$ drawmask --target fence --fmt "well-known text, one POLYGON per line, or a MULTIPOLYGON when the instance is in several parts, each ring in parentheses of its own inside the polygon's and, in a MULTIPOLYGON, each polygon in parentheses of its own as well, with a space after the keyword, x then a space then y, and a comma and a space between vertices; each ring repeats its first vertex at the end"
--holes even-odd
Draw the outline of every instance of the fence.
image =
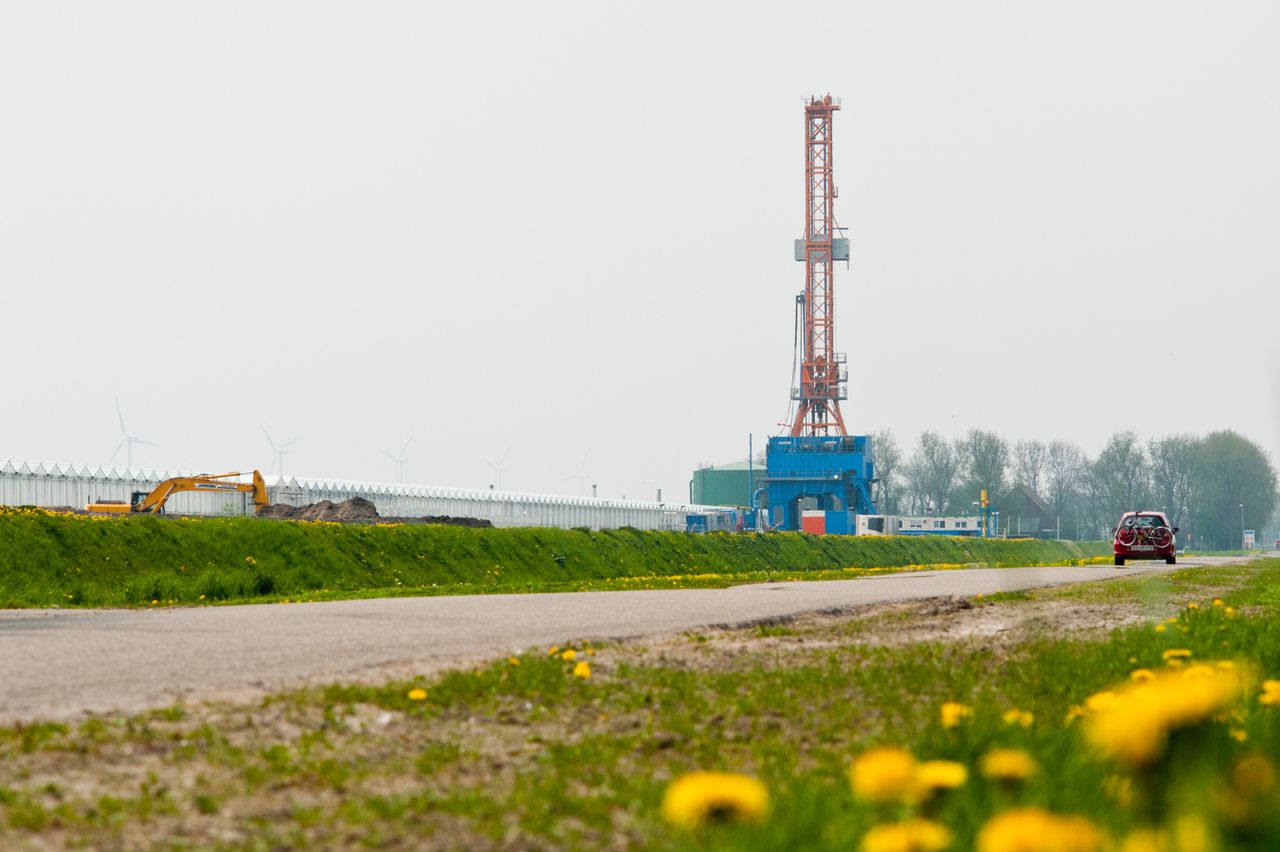
MULTIPOLYGON (((278 477, 267 480, 270 502, 298 506, 325 500, 337 502, 356 496, 372 501, 382 516, 418 517, 443 515, 484 519, 499 527, 535 526, 564 528, 585 527, 594 529, 621 528, 685 530, 686 515, 716 508, 691 505, 458 489, 412 485, 278 477)), ((89 502, 100 500, 129 501, 134 491, 148 492, 164 479, 187 474, 170 471, 109 469, 25 461, 9 461, 0 466, 0 505, 24 505, 82 508, 89 502)), ((172 496, 165 509, 171 513, 206 515, 240 515, 252 513, 252 505, 247 494, 186 492, 172 496)))

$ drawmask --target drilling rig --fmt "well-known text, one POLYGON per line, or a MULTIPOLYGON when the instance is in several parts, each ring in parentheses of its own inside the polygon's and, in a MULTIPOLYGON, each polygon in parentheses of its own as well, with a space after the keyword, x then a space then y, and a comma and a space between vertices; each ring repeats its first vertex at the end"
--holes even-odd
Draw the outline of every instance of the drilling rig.
POLYGON ((769 438, 765 482, 771 527, 820 533, 852 533, 855 529, 855 515, 875 515, 870 489, 875 475, 869 436, 848 435, 839 402, 848 398, 847 356, 835 350, 835 312, 834 263, 849 260, 849 240, 842 236, 834 215, 835 188, 832 159, 832 120, 841 103, 828 95, 808 98, 805 107, 805 224, 802 238, 794 241, 794 259, 805 264, 805 288, 796 298, 798 382, 791 391, 792 412, 783 426, 789 433, 769 438))

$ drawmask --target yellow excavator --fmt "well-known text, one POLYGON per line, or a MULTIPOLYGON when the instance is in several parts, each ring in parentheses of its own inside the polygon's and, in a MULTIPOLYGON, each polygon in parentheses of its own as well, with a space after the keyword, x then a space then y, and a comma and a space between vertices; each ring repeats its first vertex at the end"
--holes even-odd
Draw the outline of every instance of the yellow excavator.
POLYGON ((242 475, 239 471, 215 475, 205 474, 167 479, 159 484, 150 492, 134 491, 129 504, 122 501, 95 501, 86 505, 86 511, 101 513, 162 513, 168 499, 175 493, 207 491, 252 493, 255 508, 259 509, 270 505, 265 482, 259 471, 253 470, 251 483, 242 483, 232 479, 242 475))

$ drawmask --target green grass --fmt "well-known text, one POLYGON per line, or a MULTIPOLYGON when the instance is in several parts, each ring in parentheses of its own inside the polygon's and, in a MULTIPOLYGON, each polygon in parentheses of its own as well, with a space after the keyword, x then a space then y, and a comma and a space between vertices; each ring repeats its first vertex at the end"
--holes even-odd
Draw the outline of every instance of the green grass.
POLYGON ((714 586, 775 579, 825 579, 905 566, 1060 564, 1095 558, 1108 552, 1102 542, 960 539, 941 537, 860 538, 795 534, 691 534, 627 529, 598 531, 533 528, 491 529, 420 525, 353 525, 289 522, 250 518, 97 518, 0 507, 0 607, 51 606, 142 606, 178 603, 310 600, 371 596, 714 586))
MULTIPOLYGON (((625 647, 574 645, 596 671, 588 681, 570 675, 572 664, 542 650, 474 669, 380 685, 337 684, 277 696, 256 707, 182 708, 140 716, 0 731, 0 847, 55 830, 75 846, 218 845, 217 837, 236 836, 236 847, 380 845, 390 846, 701 849, 854 849, 871 825, 906 814, 903 806, 875 806, 853 799, 846 779, 850 758, 876 745, 901 745, 920 757, 959 760, 973 772, 965 786, 930 803, 926 812, 955 831, 958 849, 970 849, 980 826, 998 810, 1028 804, 1086 817, 1116 840, 1147 819, 1195 817, 1210 835, 1210 850, 1280 849, 1280 804, 1275 786, 1242 797, 1249 818, 1227 816, 1233 768, 1247 754, 1280 760, 1280 709, 1261 706, 1252 694, 1227 716, 1176 736, 1171 755, 1148 772, 1129 773, 1085 747, 1079 722, 1065 722, 1069 709, 1140 667, 1159 668, 1165 649, 1188 648, 1194 660, 1232 659, 1268 678, 1280 673, 1280 559, 1219 578, 1184 570, 1161 579, 1171 599, 1207 595, 1174 622, 1118 629, 1101 641, 1046 632, 1020 642, 919 643, 885 646, 843 639, 841 622, 722 633, 653 653, 625 647), (693 834, 663 824, 659 804, 670 780, 695 768, 740 772, 759 777, 770 791, 771 813, 761 826, 713 826, 693 834), (994 747, 1024 748, 1042 767, 1026 784, 986 781, 974 767, 994 747), (937 707, 952 699, 971 705, 974 714, 956 731, 942 728, 937 707), (59 771, 97 776, 112 792, 58 786, 59 771), (1129 806, 1106 792, 1124 778, 1153 800, 1129 806), (1035 714, 1030 728, 1006 724, 1001 713, 1013 706, 1035 714), (424 702, 407 698, 415 686, 428 690, 424 702), (128 774, 135 764, 155 767, 146 774, 128 774)), ((1023 600, 1009 597, 997 605, 1017 608, 1023 600)))

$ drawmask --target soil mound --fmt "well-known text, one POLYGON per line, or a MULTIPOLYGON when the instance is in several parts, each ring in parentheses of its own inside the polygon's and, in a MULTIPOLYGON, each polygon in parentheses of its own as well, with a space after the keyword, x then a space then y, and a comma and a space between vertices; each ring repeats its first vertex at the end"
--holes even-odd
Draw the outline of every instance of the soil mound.
POLYGON ((382 523, 438 524, 480 528, 488 528, 494 526, 489 520, 466 517, 438 516, 382 518, 373 503, 361 497, 353 497, 336 504, 327 500, 299 507, 282 504, 275 504, 262 508, 255 513, 257 517, 287 520, 382 523))

